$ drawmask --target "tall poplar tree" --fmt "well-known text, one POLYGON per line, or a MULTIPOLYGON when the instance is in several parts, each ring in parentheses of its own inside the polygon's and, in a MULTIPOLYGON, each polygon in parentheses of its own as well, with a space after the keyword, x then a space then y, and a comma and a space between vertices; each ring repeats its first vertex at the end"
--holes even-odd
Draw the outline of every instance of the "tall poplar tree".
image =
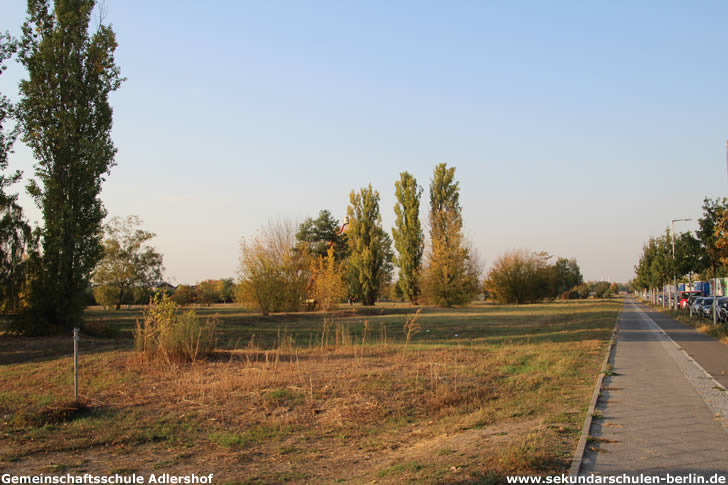
POLYGON ((42 269, 32 288, 32 305, 42 319, 54 328, 68 328, 78 323, 84 306, 89 276, 102 255, 101 226, 105 211, 99 197, 102 183, 114 164, 115 149, 111 139, 112 111, 108 96, 123 82, 113 56, 117 46, 115 36, 110 26, 99 24, 95 32, 88 33, 95 0, 56 0, 51 9, 50 0, 28 0, 28 17, 23 26, 18 59, 28 71, 28 79, 21 81, 19 111, 23 140, 32 150, 36 160, 35 177, 28 185, 28 190, 42 212, 42 269))
POLYGON ((429 216, 431 245, 425 281, 427 288, 428 298, 434 303, 441 306, 468 304, 479 290, 479 282, 480 270, 464 238, 462 224, 462 211, 459 201, 459 182, 454 181, 455 167, 448 168, 445 163, 436 165, 430 185, 430 212, 429 216))
MULTIPOLYGON (((0 93, 0 310, 7 311, 16 311, 19 305, 20 293, 25 285, 27 264, 25 264, 26 250, 31 238, 31 230, 24 218, 21 207, 17 203, 17 194, 8 193, 9 187, 20 179, 21 173, 8 171, 8 158, 17 135, 17 129, 7 129, 7 123, 13 119, 13 107, 8 98, 0 93)), ((12 57, 16 47, 15 41, 6 33, 0 33, 0 75, 6 68, 3 63, 12 57)))
POLYGON ((395 258, 395 263, 399 268, 399 279, 398 284, 405 298, 416 304, 421 293, 420 282, 424 244, 424 236, 419 218, 419 210, 422 188, 418 186, 416 180, 412 175, 405 171, 400 174, 400 180, 395 182, 395 194, 397 201, 394 207, 396 217, 395 226, 392 230, 394 243, 397 254, 395 258))
POLYGON ((349 262, 351 274, 350 279, 350 291, 366 305, 374 305, 381 286, 390 280, 392 271, 392 261, 391 238, 382 228, 381 217, 379 206, 379 193, 369 184, 367 188, 362 188, 359 193, 352 191, 350 195, 350 204, 348 208, 349 226, 347 234, 351 251, 349 262))

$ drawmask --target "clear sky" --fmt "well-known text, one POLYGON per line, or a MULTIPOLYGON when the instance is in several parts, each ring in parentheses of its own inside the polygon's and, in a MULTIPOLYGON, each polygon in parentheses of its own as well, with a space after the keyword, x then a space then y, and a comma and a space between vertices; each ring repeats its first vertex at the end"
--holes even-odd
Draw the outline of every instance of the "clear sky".
MULTIPOLYGON (((117 162, 101 194, 110 216, 140 215, 146 228, 158 234, 153 243, 164 255, 169 281, 189 284, 208 278, 235 276, 241 238, 274 218, 300 221, 324 208, 343 219, 350 191, 371 183, 380 193, 384 227, 393 226, 394 183, 401 171, 409 170, 424 187, 423 208, 433 167, 442 161, 457 167, 466 230, 486 266, 508 249, 525 248, 577 259, 586 279, 629 280, 646 238, 661 233, 673 218, 694 218, 678 227, 695 229, 703 198, 727 195, 726 142, 728 135, 728 1, 622 1, 479 1, 469 2, 379 1, 259 1, 105 0, 107 17, 118 36, 117 62, 128 79, 112 97, 117 162)), ((1 0, 0 28, 18 35, 25 16, 25 1, 1 0)), ((20 69, 13 65, 0 79, 0 91, 16 100, 20 69)), ((10 164, 32 176, 32 155, 19 143, 10 164)), ((32 221, 40 216, 26 195, 21 199, 32 221)))

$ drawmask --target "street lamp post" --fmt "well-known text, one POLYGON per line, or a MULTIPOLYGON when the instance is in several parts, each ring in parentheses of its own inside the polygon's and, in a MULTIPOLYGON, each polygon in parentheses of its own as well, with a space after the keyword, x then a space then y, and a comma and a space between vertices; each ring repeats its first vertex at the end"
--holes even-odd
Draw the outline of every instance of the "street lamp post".
POLYGON ((672 227, 672 249, 673 265, 674 287, 673 287, 675 306, 675 311, 678 311, 679 307, 677 296, 675 293, 677 293, 677 284, 675 264, 676 263, 675 246, 675 235, 674 226, 675 222, 689 221, 693 219, 687 218, 681 219, 675 219, 671 221, 672 227))

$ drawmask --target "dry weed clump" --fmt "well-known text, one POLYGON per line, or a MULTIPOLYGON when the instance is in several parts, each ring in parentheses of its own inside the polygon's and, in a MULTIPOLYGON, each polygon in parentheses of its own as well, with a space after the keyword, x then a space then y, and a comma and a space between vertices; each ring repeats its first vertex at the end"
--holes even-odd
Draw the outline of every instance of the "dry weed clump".
POLYGON ((217 344, 217 328, 220 322, 215 318, 201 319, 193 309, 181 313, 175 302, 166 295, 160 296, 156 295, 145 309, 142 322, 137 321, 134 337, 137 351, 141 353, 148 359, 163 358, 167 363, 180 362, 194 362, 199 358, 212 352, 217 344))
POLYGON ((555 457, 552 451, 552 442, 553 438, 547 429, 541 424, 538 428, 534 429, 519 441, 505 448, 501 453, 499 459, 500 468, 506 472, 514 474, 529 473, 542 473, 553 472, 564 468, 565 463, 555 457))
POLYGON ((414 314, 407 317, 403 327, 405 334, 405 343, 403 351, 407 352, 406 351, 410 341, 412 337, 418 333, 422 330, 422 325, 419 321, 421 314, 422 308, 419 308, 414 314))

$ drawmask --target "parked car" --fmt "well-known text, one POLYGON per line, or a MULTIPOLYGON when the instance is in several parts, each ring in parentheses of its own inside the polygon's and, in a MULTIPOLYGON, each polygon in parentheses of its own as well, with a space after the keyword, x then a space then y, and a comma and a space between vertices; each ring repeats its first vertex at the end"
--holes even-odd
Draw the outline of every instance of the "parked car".
POLYGON ((704 297, 701 303, 701 310, 702 310, 701 314, 704 318, 708 318, 712 316, 712 310, 714 297, 704 297))
POLYGON ((692 312, 701 316, 703 315, 703 302, 709 298, 700 296, 694 299, 692 305, 692 312))
POLYGON ((728 322, 728 297, 720 297, 717 302, 718 312, 718 320, 721 322, 728 322))
MULTIPOLYGON (((720 312, 721 304, 725 304, 728 299, 728 297, 717 297, 715 303, 715 308, 717 309, 718 313, 718 319, 720 319, 720 312)), ((709 308, 707 312, 707 317, 711 319, 712 319, 714 306, 713 305, 712 298, 709 304, 709 308)))
POLYGON ((701 296, 691 296, 689 299, 689 306, 692 313, 696 313, 698 310, 699 301, 704 297, 701 296))
POLYGON ((699 294, 693 294, 695 295, 691 295, 688 299, 688 306, 690 309, 691 307, 693 312, 697 311, 695 309, 696 303, 698 299, 703 298, 703 296, 699 294))
POLYGON ((681 309, 688 309, 688 305, 690 305, 694 299, 701 295, 701 292, 697 291, 680 291, 680 299, 679 303, 681 309))

